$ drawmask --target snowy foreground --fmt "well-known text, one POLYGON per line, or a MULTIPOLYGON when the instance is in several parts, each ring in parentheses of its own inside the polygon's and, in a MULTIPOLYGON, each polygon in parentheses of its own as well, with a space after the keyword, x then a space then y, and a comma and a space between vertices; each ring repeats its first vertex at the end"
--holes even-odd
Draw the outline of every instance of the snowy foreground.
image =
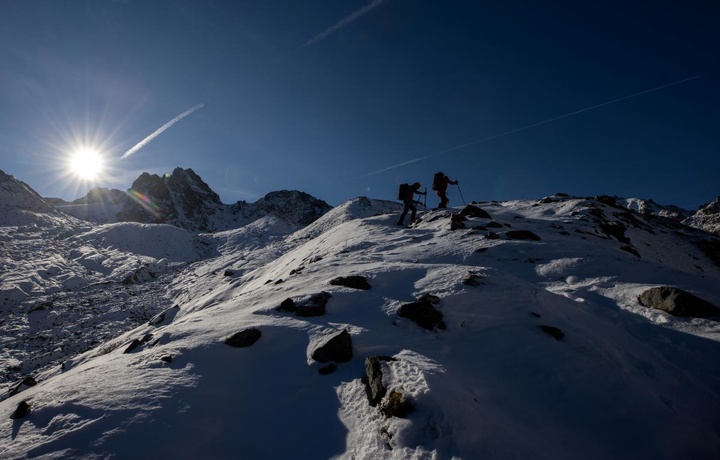
POLYGON ((641 306, 636 297, 651 286, 676 286, 720 306, 720 268, 689 241, 698 232, 591 200, 560 197, 549 200, 478 204, 491 218, 469 217, 463 229, 451 230, 451 213, 463 209, 428 211, 414 228, 396 227, 398 204, 357 198, 336 208, 311 225, 287 236, 281 221, 268 217, 241 229, 197 236, 168 225, 113 224, 48 235, 41 225, 2 228, 3 265, 28 281, 4 292, 2 327, 4 378, 0 408, 0 458, 408 459, 720 459, 720 322, 676 317, 641 306), (427 330, 397 312, 424 294, 436 295, 444 324, 427 330), (352 339, 352 358, 333 369, 312 357, 330 338, 345 330, 352 339), (366 358, 378 356, 387 397, 373 408, 364 379, 366 358), (324 316, 307 316, 278 307, 290 297, 298 306, 322 291, 330 294, 324 316), (404 418, 382 414, 393 391, 414 408, 404 418), (260 339, 249 347, 230 347, 224 340, 250 328, 260 331, 260 339), (365 276, 369 291, 330 284, 337 276, 365 276), (622 236, 601 232, 597 218, 612 222, 625 220, 622 236), (8 396, 12 384, 29 373, 37 383, 8 396), (10 419, 23 401, 30 407, 26 416, 10 419), (530 230, 538 239, 513 231, 530 230))

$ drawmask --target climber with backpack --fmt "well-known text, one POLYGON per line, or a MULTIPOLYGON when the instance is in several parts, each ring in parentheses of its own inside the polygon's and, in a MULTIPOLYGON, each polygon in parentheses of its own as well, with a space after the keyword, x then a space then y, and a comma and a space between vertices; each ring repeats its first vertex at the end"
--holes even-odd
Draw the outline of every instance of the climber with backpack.
POLYGON ((449 184, 458 185, 459 181, 457 180, 453 181, 442 172, 437 172, 434 176, 432 189, 434 190, 440 199, 440 203, 438 208, 446 208, 449 201, 447 194, 447 187, 449 184))
POLYGON ((404 204, 404 208, 397 224, 398 226, 402 226, 406 215, 408 211, 412 211, 411 216, 411 223, 415 221, 416 213, 417 212, 416 203, 414 199, 414 195, 427 195, 427 192, 420 192, 419 189, 421 185, 418 181, 413 184, 401 184, 399 188, 398 199, 402 200, 404 204))

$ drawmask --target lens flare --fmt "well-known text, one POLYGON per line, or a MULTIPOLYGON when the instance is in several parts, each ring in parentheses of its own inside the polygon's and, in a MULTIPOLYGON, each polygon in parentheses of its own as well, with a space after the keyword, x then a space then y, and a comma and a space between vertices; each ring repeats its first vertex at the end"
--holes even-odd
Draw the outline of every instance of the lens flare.
POLYGON ((72 173, 80 179, 88 181, 93 181, 97 179, 103 171, 104 167, 104 163, 102 155, 95 150, 90 148, 82 148, 73 153, 69 160, 69 168, 72 173))

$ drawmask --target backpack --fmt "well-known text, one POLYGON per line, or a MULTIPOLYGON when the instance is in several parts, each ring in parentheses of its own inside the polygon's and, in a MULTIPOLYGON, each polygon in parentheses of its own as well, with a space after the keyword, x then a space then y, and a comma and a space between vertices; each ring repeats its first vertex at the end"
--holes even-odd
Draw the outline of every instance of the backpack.
POLYGON ((438 190, 441 188, 443 179, 445 178, 445 176, 443 172, 437 172, 434 176, 433 180, 432 189, 433 190, 438 190))
POLYGON ((404 200, 407 198, 409 189, 410 189, 410 185, 406 183, 402 183, 404 184, 400 184, 398 192, 398 199, 400 200, 404 200))

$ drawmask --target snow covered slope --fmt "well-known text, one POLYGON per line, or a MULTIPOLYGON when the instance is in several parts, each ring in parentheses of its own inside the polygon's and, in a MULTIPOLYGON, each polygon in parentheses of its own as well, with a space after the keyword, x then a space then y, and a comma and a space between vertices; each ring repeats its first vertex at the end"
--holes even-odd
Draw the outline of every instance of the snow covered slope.
MULTIPOLYGON (((605 200, 551 197, 540 201, 478 203, 489 217, 474 209, 429 210, 413 228, 397 228, 397 204, 360 199, 345 204, 290 237, 263 233, 277 223, 264 219, 255 233, 250 228, 202 236, 203 257, 174 274, 167 291, 171 301, 161 313, 135 328, 33 375, 17 394, 0 401, 0 413, 17 417, 0 426, 0 458, 381 458, 714 459, 720 455, 720 323, 712 319, 679 318, 639 305, 637 295, 649 287, 672 284, 720 306, 720 267, 715 257, 718 240, 709 234, 660 217, 639 214, 605 200), (370 289, 348 287, 337 277, 363 276, 370 289), (408 317, 430 307, 437 309, 418 323, 408 317)), ((122 231, 109 227, 72 239, 103 251, 139 249, 118 239, 122 231)), ((164 249, 147 257, 167 254, 186 261, 185 249, 164 249)), ((172 237, 183 248, 191 240, 172 237)))

